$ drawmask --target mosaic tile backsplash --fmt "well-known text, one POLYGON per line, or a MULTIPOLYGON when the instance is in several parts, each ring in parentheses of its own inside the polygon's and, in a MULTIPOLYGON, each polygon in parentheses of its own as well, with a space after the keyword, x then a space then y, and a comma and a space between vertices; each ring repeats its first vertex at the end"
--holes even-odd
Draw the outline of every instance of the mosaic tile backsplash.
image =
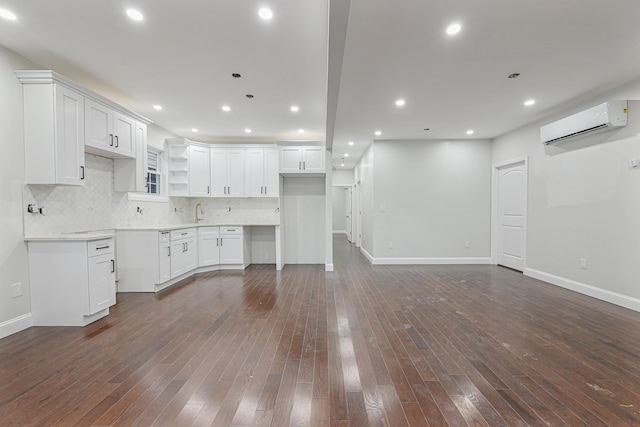
POLYGON ((33 236, 47 236, 65 233, 133 227, 143 227, 166 226, 193 223, 196 203, 202 204, 204 223, 222 221, 252 223, 279 222, 278 198, 206 199, 170 198, 168 203, 141 201, 129 201, 126 192, 113 192, 113 160, 86 153, 85 160, 85 187, 40 185, 23 185, 24 219, 24 235, 28 237, 33 236), (26 212, 26 206, 33 203, 42 208, 44 215, 33 214, 26 212))

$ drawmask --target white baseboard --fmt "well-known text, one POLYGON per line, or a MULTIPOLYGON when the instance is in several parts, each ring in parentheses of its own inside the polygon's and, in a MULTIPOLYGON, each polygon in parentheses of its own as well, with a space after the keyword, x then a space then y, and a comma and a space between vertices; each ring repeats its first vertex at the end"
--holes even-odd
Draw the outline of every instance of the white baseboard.
POLYGON ((347 234, 346 230, 333 230, 333 234, 345 234, 345 235, 347 234))
POLYGON ((374 263, 374 259, 371 254, 368 253, 364 247, 360 246, 360 252, 366 257, 369 262, 373 264, 374 263))
POLYGON ((325 264, 325 271, 330 272, 334 271, 334 264, 332 263, 328 264, 325 264))
POLYGON ((428 257, 427 258, 413 257, 400 258, 382 257, 375 258, 371 257, 370 262, 374 265, 465 265, 486 265, 491 264, 491 259, 488 257, 428 257))
POLYGON ((557 286, 577 292, 607 302, 636 311, 640 312, 640 299, 628 296, 586 284, 530 268, 525 268, 524 275, 553 284, 557 286))
POLYGON ((26 329, 33 326, 33 320, 32 315, 33 314, 30 313, 14 318, 4 322, 0 323, 0 339, 4 338, 8 336, 26 329))

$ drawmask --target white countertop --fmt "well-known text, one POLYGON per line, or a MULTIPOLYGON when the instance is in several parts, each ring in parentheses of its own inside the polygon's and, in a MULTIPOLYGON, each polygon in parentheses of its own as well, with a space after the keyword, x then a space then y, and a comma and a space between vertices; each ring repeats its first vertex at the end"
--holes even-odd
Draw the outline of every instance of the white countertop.
POLYGON ((111 238, 115 237, 115 231, 101 231, 99 232, 89 232, 67 233, 55 235, 47 236, 35 236, 25 237, 23 241, 91 241, 111 238))
POLYGON ((269 223, 265 222, 255 223, 241 223, 230 221, 226 222, 212 223, 192 223, 172 225, 165 226, 131 227, 118 228, 117 231, 154 231, 152 230, 161 231, 169 231, 179 229, 203 227, 230 226, 234 226, 238 227, 243 226, 247 227, 252 226, 277 226, 281 224, 273 222, 269 223))

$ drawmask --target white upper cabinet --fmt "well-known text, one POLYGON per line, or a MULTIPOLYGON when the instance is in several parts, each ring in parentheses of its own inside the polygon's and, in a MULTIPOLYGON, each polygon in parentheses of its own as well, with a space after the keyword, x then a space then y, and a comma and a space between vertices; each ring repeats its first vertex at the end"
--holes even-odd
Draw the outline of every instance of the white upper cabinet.
POLYGON ((218 148, 211 148, 211 195, 214 197, 245 197, 245 150, 240 149, 218 148))
POLYGON ((94 101, 90 99, 86 99, 85 104, 85 136, 86 151, 96 154, 111 157, 136 157, 135 146, 135 119, 122 114, 100 103, 94 101))
POLYGON ((147 125, 137 120, 135 126, 135 148, 136 152, 135 159, 125 158, 120 158, 114 159, 114 191, 143 192, 147 192, 147 171, 148 167, 147 142, 147 125))
POLYGON ((85 177, 84 158, 84 96, 79 92, 56 81, 51 74, 16 71, 16 75, 23 84, 24 107, 25 179, 26 184, 61 184, 83 186, 85 177))
POLYGON ((325 148, 322 146, 296 146, 292 147, 280 147, 280 173, 287 174, 321 174, 325 173, 325 148))
POLYGON ((209 197, 211 192, 210 190, 211 180, 210 153, 209 147, 194 145, 188 146, 189 162, 188 191, 190 197, 209 197))
POLYGON ((276 149, 252 149, 247 150, 246 197, 278 197, 279 193, 278 153, 276 149))

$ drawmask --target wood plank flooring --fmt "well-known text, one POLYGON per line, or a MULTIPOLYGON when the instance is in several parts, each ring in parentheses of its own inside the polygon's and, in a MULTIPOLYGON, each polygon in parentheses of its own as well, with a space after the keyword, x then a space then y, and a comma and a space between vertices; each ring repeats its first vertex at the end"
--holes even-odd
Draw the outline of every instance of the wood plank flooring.
POLYGON ((36 327, 0 340, 0 425, 5 426, 394 426, 611 426, 640 425, 640 314, 546 284, 497 266, 372 266, 342 237, 335 237, 335 272, 325 274, 323 266, 289 266, 277 273, 272 266, 252 266, 243 272, 217 272, 200 275, 157 295, 120 293, 110 316, 84 328, 52 328, 36 327))

